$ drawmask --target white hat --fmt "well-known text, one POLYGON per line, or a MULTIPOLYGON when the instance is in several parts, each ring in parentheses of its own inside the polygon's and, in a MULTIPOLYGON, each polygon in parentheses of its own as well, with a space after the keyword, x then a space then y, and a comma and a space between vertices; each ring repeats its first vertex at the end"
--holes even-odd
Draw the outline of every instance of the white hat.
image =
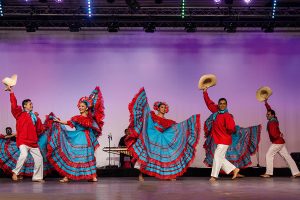
POLYGON ((201 76, 201 77, 198 84, 198 88, 203 90, 204 89, 210 87, 215 86, 217 82, 216 76, 212 74, 208 74, 201 76))
POLYGON ((4 84, 8 89, 8 87, 12 87, 16 85, 17 81, 17 75, 15 74, 10 77, 6 77, 2 80, 2 84, 3 82, 4 84))
POLYGON ((259 88, 256 93, 256 96, 257 100, 261 102, 266 100, 272 95, 272 91, 270 87, 266 86, 262 86, 264 87, 259 88))

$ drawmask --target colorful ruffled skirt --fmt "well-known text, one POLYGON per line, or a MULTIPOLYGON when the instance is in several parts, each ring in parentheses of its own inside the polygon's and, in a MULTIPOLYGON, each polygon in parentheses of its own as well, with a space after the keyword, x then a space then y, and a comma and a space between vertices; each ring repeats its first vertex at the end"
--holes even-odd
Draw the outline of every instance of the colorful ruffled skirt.
POLYGON ((129 108, 131 115, 130 134, 126 139, 126 144, 133 157, 140 165, 141 172, 161 179, 173 179, 179 176, 183 175, 194 159, 196 151, 196 147, 198 143, 200 135, 200 115, 194 115, 188 119, 180 123, 173 125, 167 129, 161 130, 161 126, 156 123, 151 116, 150 110, 144 89, 141 89, 130 104, 129 108))
POLYGON ((96 161, 94 153, 99 146, 97 139, 93 133, 92 135, 92 130, 87 130, 83 128, 77 127, 75 131, 68 131, 65 126, 57 123, 53 123, 51 131, 52 131, 51 136, 48 143, 48 152, 47 157, 49 161, 59 173, 61 175, 70 178, 68 179, 79 180, 85 179, 87 180, 96 177, 96 161))
MULTIPOLYGON (((252 163, 251 159, 251 155, 256 154, 260 140, 261 128, 261 124, 256 126, 252 126, 247 128, 242 128, 236 125, 236 132, 232 134, 232 143, 229 147, 226 154, 226 159, 238 168, 245 168, 251 165, 252 163)), ((215 143, 211 134, 207 134, 204 146, 206 152, 206 156, 204 162, 207 166, 211 167, 213 163, 214 154, 217 144, 215 143)))
MULTIPOLYGON (((0 167, 3 171, 5 173, 11 175, 13 170, 16 166, 20 153, 20 151, 16 144, 16 142, 10 139, 5 139, 3 135, 0 138, 0 167)), ((40 135, 39 138, 38 143, 41 153, 42 154, 44 163, 43 162, 44 170, 44 176, 51 172, 53 168, 47 160, 46 158, 47 150, 47 140, 49 133, 50 135, 49 131, 46 131, 40 135)), ((31 176, 33 175, 34 167, 34 162, 33 158, 29 152, 27 159, 24 164, 20 172, 20 175, 27 176, 31 176)))

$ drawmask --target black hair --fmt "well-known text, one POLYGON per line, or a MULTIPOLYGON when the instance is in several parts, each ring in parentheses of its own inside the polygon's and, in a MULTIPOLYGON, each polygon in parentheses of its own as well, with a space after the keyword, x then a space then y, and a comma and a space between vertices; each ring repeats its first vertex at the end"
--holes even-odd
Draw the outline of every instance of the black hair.
POLYGON ((273 114, 275 118, 276 116, 276 112, 274 110, 270 109, 267 111, 271 113, 272 116, 273 114))
POLYGON ((88 109, 89 110, 90 110, 88 104, 88 102, 84 100, 82 101, 80 101, 80 103, 84 103, 88 109))
POLYGON ((26 99, 22 101, 22 106, 24 109, 24 107, 28 102, 32 102, 31 101, 30 99, 26 99))
POLYGON ((10 127, 6 127, 6 134, 10 135, 12 132, 12 128, 10 127))
POLYGON ((160 108, 161 105, 165 105, 166 107, 165 103, 161 102, 158 104, 158 108, 160 108))
POLYGON ((87 101, 83 101, 83 102, 88 108, 88 102, 87 101))
POLYGON ((220 102, 221 101, 225 101, 227 105, 227 99, 225 98, 220 98, 218 101, 218 105, 220 102))

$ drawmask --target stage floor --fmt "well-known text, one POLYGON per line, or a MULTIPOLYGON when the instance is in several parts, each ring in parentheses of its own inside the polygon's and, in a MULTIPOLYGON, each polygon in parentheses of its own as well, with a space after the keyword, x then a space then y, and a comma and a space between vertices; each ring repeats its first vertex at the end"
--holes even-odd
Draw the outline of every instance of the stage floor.
POLYGON ((279 177, 267 179, 263 179, 258 177, 250 177, 232 181, 229 177, 222 178, 215 184, 210 184, 207 177, 184 177, 180 178, 176 181, 161 181, 151 177, 146 177, 144 182, 138 182, 136 178, 131 177, 115 178, 100 178, 98 183, 94 183, 73 181, 69 183, 59 183, 57 178, 47 178, 45 183, 39 183, 31 182, 30 179, 26 179, 21 182, 13 183, 9 178, 0 178, 0 200, 20 199, 24 200, 28 199, 33 200, 41 199, 50 200, 63 200, 68 199, 77 200, 82 199, 86 200, 97 199, 122 200, 142 199, 145 200, 180 200, 219 199, 241 199, 246 200, 251 199, 255 200, 260 199, 266 200, 271 199, 300 199, 300 178, 295 179, 286 177, 279 177))

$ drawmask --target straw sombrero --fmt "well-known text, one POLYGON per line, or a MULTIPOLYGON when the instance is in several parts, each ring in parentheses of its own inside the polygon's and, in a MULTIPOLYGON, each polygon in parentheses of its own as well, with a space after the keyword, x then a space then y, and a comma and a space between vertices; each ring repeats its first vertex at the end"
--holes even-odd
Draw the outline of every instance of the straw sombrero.
POLYGON ((198 84, 198 88, 202 90, 209 87, 215 86, 217 82, 216 76, 212 74, 208 74, 201 76, 201 77, 198 84))
POLYGON ((17 82, 17 75, 15 74, 10 77, 5 77, 2 81, 2 82, 6 87, 6 88, 15 86, 17 82))
POLYGON ((272 91, 270 87, 266 86, 262 86, 264 87, 259 88, 256 93, 256 96, 257 100, 261 102, 266 100, 272 95, 272 91))

